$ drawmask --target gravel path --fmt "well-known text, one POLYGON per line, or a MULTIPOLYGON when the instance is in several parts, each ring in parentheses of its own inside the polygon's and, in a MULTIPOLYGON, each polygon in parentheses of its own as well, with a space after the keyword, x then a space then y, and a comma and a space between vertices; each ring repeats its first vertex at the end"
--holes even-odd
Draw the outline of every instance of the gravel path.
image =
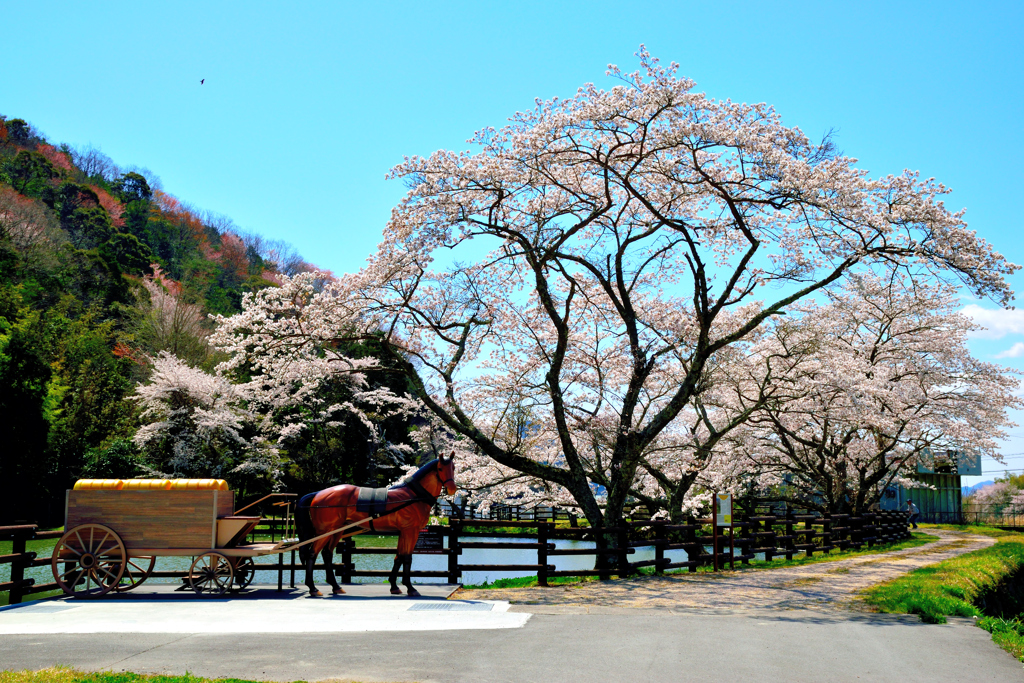
POLYGON ((452 599, 507 600, 517 604, 562 607, 576 606, 572 611, 590 611, 589 607, 681 608, 745 610, 750 609, 865 609, 856 599, 856 594, 869 586, 895 578, 914 569, 993 545, 996 539, 955 531, 928 529, 927 533, 938 536, 939 540, 915 548, 786 568, 748 568, 731 572, 646 576, 565 586, 477 590, 459 590, 452 599))

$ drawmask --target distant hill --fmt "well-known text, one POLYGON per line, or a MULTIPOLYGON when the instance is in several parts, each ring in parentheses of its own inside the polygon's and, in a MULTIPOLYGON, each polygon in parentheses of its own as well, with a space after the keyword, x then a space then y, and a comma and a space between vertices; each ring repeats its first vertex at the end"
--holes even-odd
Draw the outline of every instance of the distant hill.
POLYGON ((962 487, 962 495, 965 496, 969 495, 981 489, 994 484, 994 480, 988 480, 976 484, 972 486, 968 487, 966 486, 962 487))
POLYGON ((167 350, 194 366, 212 369, 220 357, 205 343, 212 326, 209 315, 238 313, 243 295, 280 283, 281 276, 314 269, 287 245, 242 232, 227 217, 199 210, 163 191, 159 179, 145 168, 121 168, 98 150, 51 143, 27 121, 0 115, 0 436, 0 524, 21 520, 61 523, 63 492, 78 476, 120 477, 138 474, 138 454, 130 439, 137 426, 135 402, 124 399, 149 375, 148 358, 167 350))

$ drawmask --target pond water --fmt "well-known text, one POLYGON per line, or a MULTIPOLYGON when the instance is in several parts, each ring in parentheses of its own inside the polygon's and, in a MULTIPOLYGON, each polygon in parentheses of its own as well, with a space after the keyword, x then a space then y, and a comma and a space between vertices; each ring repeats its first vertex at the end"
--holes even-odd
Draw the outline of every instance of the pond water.
MULTIPOLYGON (((463 549, 460 564, 536 564, 537 550, 495 549, 463 549)), ((463 573, 462 584, 473 585, 508 578, 535 576, 533 572, 473 571, 463 573)), ((394 558, 391 554, 356 555, 352 557, 357 570, 391 570, 394 558)), ((594 556, 549 556, 548 563, 555 565, 556 570, 593 569, 594 556)), ((447 571, 447 555, 413 555, 412 570, 447 571)), ((276 583, 276 565, 278 558, 277 554, 254 558, 257 565, 266 565, 269 571, 259 571, 255 579, 256 583, 276 583)), ((188 571, 192 557, 159 557, 156 564, 157 571, 188 571)), ((362 535, 356 538, 357 547, 396 547, 397 536, 380 536, 362 535)), ((562 539, 549 540, 557 549, 594 549, 594 542, 562 539)), ((26 569, 26 577, 36 578, 36 584, 53 582, 52 574, 49 566, 26 569)), ((512 542, 535 543, 537 538, 523 537, 509 538, 487 537, 465 537, 463 541, 486 542, 512 542)), ((35 551, 39 558, 50 557, 56 541, 36 541, 29 544, 29 550, 35 551)), ((654 546, 639 547, 629 559, 634 562, 654 559, 654 546)), ((666 556, 673 562, 687 561, 685 550, 666 551, 666 556)), ((361 583, 384 583, 386 578, 368 577, 354 577, 355 581, 361 583)), ((10 564, 2 564, 0 568, 0 582, 10 580, 10 564)), ((180 583, 180 579, 168 578, 151 578, 146 582, 172 584, 180 583)), ((314 578, 317 583, 327 583, 324 571, 317 571, 314 578)), ((296 583, 304 581, 304 572, 296 571, 296 583)), ((443 578, 427 578, 420 582, 440 582, 443 578)), ((289 552, 284 558, 287 563, 291 557, 289 552)), ((0 554, 6 552, 0 546, 0 554)))

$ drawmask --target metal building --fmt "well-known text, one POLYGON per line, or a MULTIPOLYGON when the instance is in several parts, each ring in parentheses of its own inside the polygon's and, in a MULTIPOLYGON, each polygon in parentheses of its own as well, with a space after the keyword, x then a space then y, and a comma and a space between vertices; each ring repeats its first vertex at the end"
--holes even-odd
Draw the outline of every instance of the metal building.
POLYGON ((939 453, 927 451, 918 464, 917 472, 912 478, 922 486, 907 489, 902 486, 891 486, 884 492, 879 508, 889 510, 906 510, 908 501, 912 499, 922 513, 919 521, 937 523, 961 523, 963 518, 961 477, 982 475, 980 456, 959 450, 948 449, 939 453))

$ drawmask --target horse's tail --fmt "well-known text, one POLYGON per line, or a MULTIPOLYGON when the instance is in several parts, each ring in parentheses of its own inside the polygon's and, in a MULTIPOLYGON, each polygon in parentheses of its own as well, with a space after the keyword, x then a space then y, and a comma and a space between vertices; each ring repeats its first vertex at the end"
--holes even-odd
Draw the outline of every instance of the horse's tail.
MULTIPOLYGON (((299 542, 313 538, 316 534, 311 517, 310 508, 316 493, 309 493, 301 498, 296 506, 295 519, 299 542)), ((312 544, 307 544, 299 547, 299 553, 300 559, 303 564, 307 562, 312 550, 312 544)))

